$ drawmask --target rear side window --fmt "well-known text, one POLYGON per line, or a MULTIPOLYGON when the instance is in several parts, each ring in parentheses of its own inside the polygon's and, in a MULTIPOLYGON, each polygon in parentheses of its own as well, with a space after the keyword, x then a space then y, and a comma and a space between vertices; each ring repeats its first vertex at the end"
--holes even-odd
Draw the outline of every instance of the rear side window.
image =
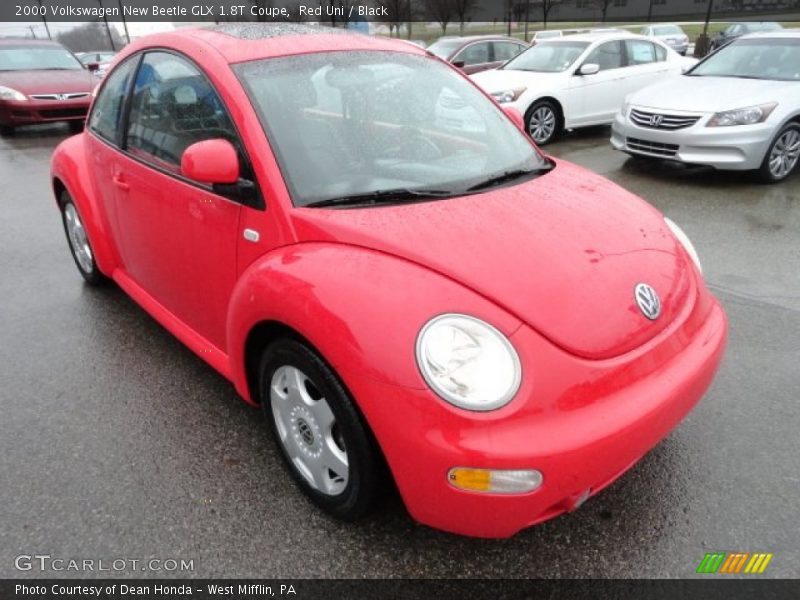
POLYGON ((89 120, 89 128, 94 132, 106 140, 116 144, 120 138, 122 123, 122 109, 124 97, 138 58, 133 58, 119 65, 107 78, 95 101, 89 120))
POLYGON ((663 62, 667 60, 667 50, 663 47, 659 45, 654 45, 656 54, 656 60, 659 62, 663 62))
POLYGON ((226 139, 240 149, 238 137, 226 110, 219 96, 205 76, 193 64, 178 56, 164 52, 152 52, 145 55, 138 72, 132 96, 127 139, 127 148, 129 152, 162 168, 178 173, 183 152, 189 146, 196 142, 218 138, 226 139))
POLYGON ((656 62, 655 45, 649 42, 640 40, 627 40, 625 43, 627 50, 628 65, 634 66, 656 62))

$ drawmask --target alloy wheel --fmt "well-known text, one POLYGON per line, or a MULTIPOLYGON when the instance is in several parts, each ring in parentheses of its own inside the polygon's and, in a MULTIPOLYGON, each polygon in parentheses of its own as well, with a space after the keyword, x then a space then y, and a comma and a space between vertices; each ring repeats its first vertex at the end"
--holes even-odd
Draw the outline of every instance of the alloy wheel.
POLYGON ((772 146, 769 157, 768 162, 770 174, 777 180, 785 178, 794 169, 798 162, 800 155, 800 131, 793 128, 783 132, 772 146))
POLYGON ((530 116, 528 129, 531 136, 537 143, 544 143, 548 142, 555 132, 557 122, 555 113, 549 106, 544 105, 534 109, 530 116))

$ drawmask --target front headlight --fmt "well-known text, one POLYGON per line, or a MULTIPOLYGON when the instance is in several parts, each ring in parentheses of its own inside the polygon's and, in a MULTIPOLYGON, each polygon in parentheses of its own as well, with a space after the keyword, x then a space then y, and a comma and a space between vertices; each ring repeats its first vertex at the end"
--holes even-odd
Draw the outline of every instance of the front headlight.
POLYGON ((4 86, 0 86, 0 100, 10 100, 23 101, 28 100, 26 96, 20 92, 14 89, 4 86))
POLYGON ((448 402, 462 408, 475 411, 487 411, 496 409, 508 403, 518 391, 521 380, 521 365, 516 351, 508 339, 494 327, 474 317, 457 314, 445 314, 432 319, 421 330, 417 339, 416 351, 418 366, 425 380, 434 392, 448 402))
POLYGON ((702 273, 702 268, 697 251, 687 235, 685 233, 680 227, 667 217, 664 217, 666 224, 684 248, 694 262, 700 273, 702 273))
POLYGON ((525 92, 526 88, 522 87, 523 88, 510 89, 492 93, 492 95, 498 103, 506 103, 515 101, 525 92))
POLYGON ((767 104, 720 112, 714 114, 707 124, 707 127, 715 127, 756 124, 765 121, 778 104, 776 102, 767 104))

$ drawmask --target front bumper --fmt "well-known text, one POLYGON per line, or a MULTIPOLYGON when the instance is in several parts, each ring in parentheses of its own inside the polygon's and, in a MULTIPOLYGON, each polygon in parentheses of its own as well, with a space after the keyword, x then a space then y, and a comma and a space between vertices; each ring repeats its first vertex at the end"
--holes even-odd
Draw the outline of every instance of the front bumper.
POLYGON ((91 96, 73 101, 44 100, 10 101, 0 102, 0 124, 11 126, 17 126, 41 123, 82 120, 86 119, 91 100, 91 96))
POLYGON ((694 126, 673 131, 641 127, 619 112, 612 126, 611 144, 615 149, 639 155, 668 159, 689 164, 707 165, 718 169, 735 170, 754 170, 760 167, 775 132, 774 126, 768 123, 762 123, 754 125, 726 127, 705 127, 711 115, 704 115, 694 126))
POLYGON ((490 538, 508 537, 524 528, 577 508, 586 497, 597 493, 620 476, 669 433, 700 399, 713 379, 723 353, 726 336, 726 317, 721 307, 707 292, 701 291, 693 305, 655 339, 625 356, 599 361, 581 360, 560 350, 524 325, 512 337, 524 366, 523 384, 516 399, 500 410, 489 413, 468 413, 445 404, 428 390, 415 390, 388 385, 360 376, 346 381, 357 398, 371 398, 360 403, 387 459, 408 511, 420 523, 459 534, 490 538), (455 466, 495 469, 537 469, 544 475, 543 485, 531 493, 513 495, 484 494, 458 490, 449 484, 446 473, 455 466))

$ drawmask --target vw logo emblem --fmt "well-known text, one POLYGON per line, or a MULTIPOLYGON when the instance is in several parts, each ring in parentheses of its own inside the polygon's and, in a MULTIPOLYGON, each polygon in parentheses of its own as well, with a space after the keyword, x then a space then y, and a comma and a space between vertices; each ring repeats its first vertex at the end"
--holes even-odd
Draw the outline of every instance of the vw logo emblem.
POLYGON ((314 443, 314 434, 310 426, 304 419, 300 418, 297 422, 298 430, 302 440, 309 446, 312 446, 314 443))
POLYGON ((663 119, 663 115, 655 114, 650 116, 650 124, 651 126, 656 128, 660 127, 661 124, 663 119))
POLYGON ((640 283, 635 286, 634 295, 636 303, 644 316, 650 320, 654 320, 658 318, 661 312, 661 301, 656 291, 650 286, 644 283, 640 283))

